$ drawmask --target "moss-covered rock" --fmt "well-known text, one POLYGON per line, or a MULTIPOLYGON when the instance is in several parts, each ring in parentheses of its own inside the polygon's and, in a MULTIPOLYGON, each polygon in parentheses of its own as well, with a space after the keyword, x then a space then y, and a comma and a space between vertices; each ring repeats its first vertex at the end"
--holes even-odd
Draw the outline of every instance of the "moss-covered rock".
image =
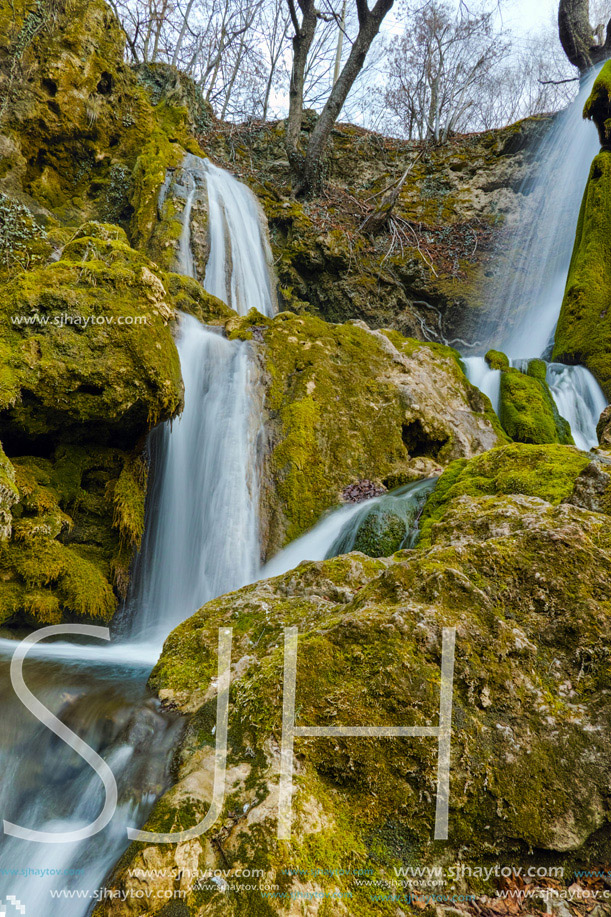
POLYGON ((600 446, 607 449, 611 446, 611 406, 608 406, 602 413, 597 424, 597 434, 600 446))
POLYGON ((12 517, 11 510, 18 497, 19 493, 15 481, 15 471, 13 466, 5 454, 0 443, 0 542, 11 535, 12 527, 12 517))
POLYGON ((554 359, 570 363, 579 363, 587 366, 599 382, 608 399, 611 399, 611 150, 603 150, 593 161, 579 217, 574 248, 564 298, 555 336, 554 359))
POLYGON ((407 527, 404 519, 392 512, 382 510, 368 514, 359 527, 355 537, 354 550, 364 553, 371 557, 387 557, 398 551, 407 535, 407 527))
POLYGON ((500 390, 500 411, 499 418, 505 431, 511 439, 518 442, 534 444, 556 443, 573 444, 569 423, 560 416, 546 381, 546 364, 541 360, 531 360, 526 374, 515 368, 507 368, 502 371, 500 390))
POLYGON ((514 444, 492 450, 469 461, 455 461, 444 473, 426 504, 421 517, 419 545, 430 545, 432 528, 443 516, 449 503, 463 496, 471 497, 518 494, 536 497, 556 505, 568 499, 573 492, 577 478, 590 462, 589 457, 572 447, 564 446, 540 446, 520 444, 514 444))
POLYGON ((4 286, 0 294, 1 327, 0 340, 4 363, 0 380, 0 425, 5 444, 12 443, 11 449, 33 441, 46 441, 60 433, 64 442, 89 439, 99 443, 112 439, 116 443, 132 442, 154 424, 175 414, 181 408, 182 386, 178 356, 169 326, 175 312, 161 279, 153 271, 150 262, 120 241, 80 236, 66 246, 59 262, 19 275, 4 286))
POLYGON ((509 368, 509 359, 505 354, 499 351, 490 350, 485 354, 485 359, 489 367, 494 370, 505 370, 509 368))
POLYGON ((142 531, 144 509, 145 471, 142 459, 119 450, 90 446, 59 446, 50 459, 23 455, 13 459, 14 471, 11 537, 0 544, 0 622, 41 625, 79 618, 109 621, 127 584, 127 568, 142 531))
MULTIPOLYGON (((607 635, 611 540, 608 517, 560 502, 586 457, 569 447, 513 445, 459 465, 474 478, 505 483, 494 493, 448 491, 431 546, 378 561, 355 554, 320 563, 306 563, 287 574, 211 602, 172 633, 150 681, 164 701, 191 716, 181 748, 175 786, 159 801, 146 827, 155 831, 179 830, 196 824, 209 809, 214 753, 216 650, 219 626, 233 628, 227 791, 221 816, 211 834, 189 841, 190 862, 229 869, 231 888, 194 880, 195 870, 174 876, 185 855, 172 845, 132 843, 109 885, 122 890, 181 888, 191 915, 284 914, 291 895, 340 892, 345 915, 396 915, 396 904, 378 890, 397 891, 397 868, 456 863, 564 866, 567 887, 575 868, 594 868, 611 856, 607 787, 611 777, 608 721, 611 717, 607 635), (296 738, 292 836, 290 843, 276 840, 283 675, 283 627, 299 628, 296 701, 297 726, 435 724, 438 719, 441 628, 456 627, 449 831, 447 843, 433 840, 438 749, 434 739, 296 738), (263 880, 240 878, 239 869, 263 869, 263 880), (543 496, 525 495, 526 481, 543 496), (157 873, 141 873, 154 862, 157 873), (518 467, 511 485, 512 459, 518 467)), ((460 882, 447 871, 436 894, 494 894, 495 880, 464 876, 460 882)), ((130 909, 113 899, 112 917, 126 917, 130 909)), ((111 903, 103 901, 94 912, 97 917, 111 914, 111 903)), ((428 890, 415 879, 409 890, 423 896, 428 890)))
POLYGON ((214 115, 212 107, 209 101, 205 99, 201 91, 193 79, 175 67, 163 62, 147 62, 137 65, 134 69, 139 81, 146 89, 154 105, 164 101, 175 108, 185 108, 188 116, 190 130, 195 134, 203 134, 212 127, 214 120, 214 115))
MULTIPOLYGON (((168 169, 178 166, 186 149, 201 152, 191 132, 194 97, 170 90, 168 74, 163 80, 165 91, 149 94, 150 82, 142 72, 138 76, 124 61, 125 36, 111 8, 102 0, 40 0, 34 5, 3 0, 0 4, 0 57, 1 121, 4 132, 0 141, 0 188, 18 204, 31 207, 45 227, 56 222, 74 227, 88 218, 105 220, 129 228, 133 243, 145 246, 154 228, 158 196, 168 169)), ((175 76, 176 87, 189 81, 175 76)))
POLYGON ((440 345, 423 344, 394 332, 371 331, 364 323, 330 324, 313 316, 281 313, 272 320, 252 311, 246 317, 230 319, 226 326, 230 336, 249 339, 259 356, 264 384, 268 447, 262 481, 264 544, 269 555, 313 525, 327 509, 339 503, 345 487, 364 478, 393 487, 417 477, 434 474, 455 458, 472 456, 505 440, 490 403, 466 380, 456 351, 440 345))
POLYGON ((594 121, 599 132, 601 147, 611 147, 611 63, 607 62, 601 70, 594 83, 592 92, 584 107, 584 117, 594 121))

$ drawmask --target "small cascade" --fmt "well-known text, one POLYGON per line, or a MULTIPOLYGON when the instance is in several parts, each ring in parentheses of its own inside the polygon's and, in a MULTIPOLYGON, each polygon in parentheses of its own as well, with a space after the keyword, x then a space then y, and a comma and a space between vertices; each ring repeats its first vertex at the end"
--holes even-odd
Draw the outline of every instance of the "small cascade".
POLYGON ((463 357, 461 361, 464 367, 466 375, 470 382, 478 388, 482 393, 488 397, 495 412, 499 415, 500 405, 500 393, 501 371, 492 369, 488 365, 486 361, 483 357, 463 357))
POLYGON ((413 547, 418 531, 418 521, 427 498, 432 491, 438 479, 430 478, 410 483, 385 494, 357 504, 343 506, 329 513, 309 531, 286 547, 267 563, 261 572, 262 578, 278 576, 294 568, 303 561, 320 561, 356 550, 359 532, 369 516, 386 514, 399 518, 404 524, 405 534, 399 548, 413 547))
POLYGON ((547 381, 559 412, 569 422, 575 445, 584 450, 590 450, 598 445, 596 429, 600 415, 607 405, 606 399, 597 381, 589 371, 581 366, 570 366, 558 363, 549 363, 547 370, 547 381))
MULTIPOLYGON (((253 377, 248 343, 227 340, 215 329, 207 328, 191 316, 182 315, 177 343, 185 388, 185 408, 180 418, 155 430, 149 440, 152 476, 143 546, 134 567, 129 603, 132 632, 139 640, 161 641, 171 629, 211 599, 255 580, 259 564, 257 467, 256 462, 258 426, 253 408, 253 377)), ((186 192, 178 254, 180 272, 195 277, 197 270, 191 242, 191 218, 195 200, 202 194, 208 195, 210 250, 204 281, 205 288, 243 315, 252 305, 268 316, 275 312, 269 250, 262 213, 252 193, 228 173, 189 153, 181 169, 186 192)))
MULTIPOLYGON (((259 204, 250 190, 227 172, 205 160, 205 170, 209 212, 210 252, 203 284, 206 290, 230 305, 240 314, 244 314, 253 306, 266 315, 273 315, 276 310, 274 289, 271 279, 271 255, 265 227, 266 223, 259 204)), ((191 156, 187 162, 197 158, 191 156)))

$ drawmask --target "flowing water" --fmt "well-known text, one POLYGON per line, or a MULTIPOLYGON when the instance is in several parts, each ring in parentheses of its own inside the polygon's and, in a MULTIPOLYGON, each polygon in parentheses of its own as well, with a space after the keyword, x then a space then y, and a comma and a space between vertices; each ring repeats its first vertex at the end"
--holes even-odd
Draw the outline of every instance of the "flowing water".
POLYGON ((491 369, 483 357, 463 357, 461 361, 463 365, 468 379, 474 385, 484 394, 489 398, 493 408, 498 416, 500 405, 500 393, 501 371, 491 369))
MULTIPOLYGON (((485 350, 492 348, 505 352, 515 366, 518 361, 549 356, 564 294, 580 208, 592 161, 600 150, 596 126, 583 120, 583 108, 600 68, 595 68, 583 79, 577 100, 555 119, 554 124, 541 141, 538 158, 540 165, 535 175, 529 178, 521 190, 530 203, 519 224, 510 228, 504 269, 498 271, 486 313, 487 324, 493 315, 496 326, 507 328, 506 332, 486 342, 485 350)), ((575 442, 580 448, 589 449, 597 445, 596 425, 606 400, 595 378, 584 367, 549 364, 547 373, 549 385, 560 414, 569 421, 575 442)), ((500 373, 490 370, 482 355, 463 358, 468 379, 487 395, 498 413, 500 385, 500 373)))
MULTIPOLYGON (((208 600, 255 579, 259 568, 256 455, 259 427, 248 343, 227 341, 216 329, 207 328, 190 315, 181 315, 177 342, 185 388, 185 408, 179 419, 156 428, 150 436, 151 480, 143 545, 135 565, 125 616, 131 624, 112 645, 61 641, 36 644, 23 665, 25 681, 37 697, 110 765, 118 786, 118 806, 110 825, 88 840, 47 844, 5 835, 0 845, 0 903, 11 894, 25 906, 28 917, 83 917, 91 910, 104 879, 127 844, 126 827, 140 826, 169 780, 169 766, 180 723, 163 713, 146 691, 146 681, 166 633, 208 600), (77 892, 74 898, 53 899, 51 891, 77 892)), ((25 828, 57 832, 75 831, 97 818, 103 803, 102 783, 88 764, 22 707, 9 682, 9 661, 16 644, 5 638, 0 641, 0 680, 4 707, 0 757, 3 773, 1 803, 3 817, 25 828)), ((199 274, 190 239, 195 202, 207 197, 210 211, 210 252, 203 282, 206 289, 243 314, 253 306, 268 316, 275 312, 269 248, 263 216, 252 193, 226 172, 189 154, 183 165, 181 178, 185 192, 178 269, 192 278, 199 274)))
POLYGON ((547 369, 547 381, 561 416, 569 422, 575 443, 580 449, 589 450, 598 445, 598 439, 596 433, 596 424, 607 403, 601 388, 588 370, 580 366, 568 366, 558 363, 549 363, 547 369))
MULTIPOLYGON (((118 787, 118 806, 112 822, 92 839, 49 845, 5 835, 0 846, 0 899, 13 895, 27 907, 27 917, 83 917, 93 908, 95 893, 127 844, 125 827, 141 825, 169 778, 169 762, 181 724, 164 713, 146 691, 146 680, 164 635, 207 600, 260 576, 281 573, 306 559, 319 560, 351 549, 368 514, 391 510, 406 522, 405 546, 409 546, 423 501, 435 482, 422 481, 370 501, 333 512, 259 571, 257 468, 259 422, 247 343, 228 341, 190 316, 182 315, 177 341, 185 385, 185 409, 180 418, 155 430, 150 437, 151 481, 143 546, 136 563, 125 617, 132 621, 131 630, 111 646, 63 641, 36 645, 24 665, 25 681, 37 696, 111 765, 118 787), (82 894, 54 901, 50 893, 59 890, 82 894)), ((579 205, 591 160, 597 151, 595 130, 581 123, 580 110, 587 84, 575 106, 559 119, 546 140, 544 167, 536 183, 543 193, 540 216, 516 236, 513 274, 502 279, 495 307, 531 304, 526 325, 514 329, 502 345, 512 357, 539 356, 547 347, 558 314, 579 205)), ((179 270, 202 281, 207 289, 243 314, 252 307, 269 316, 275 308, 269 249, 261 213, 253 194, 226 172, 190 154, 182 166, 183 230, 178 249, 179 270), (193 216, 204 199, 208 204, 210 249, 203 279, 192 242, 193 216)), ((9 660, 14 648, 13 640, 0 640, 0 678, 4 707, 0 755, 4 778, 0 795, 3 818, 30 829, 68 832, 81 828, 97 816, 103 803, 102 783, 88 764, 22 707, 9 682, 9 660)), ((557 403, 583 444, 592 445, 592 419, 601 406, 601 394, 585 369, 550 364, 547 375, 557 403)), ((498 406, 498 377, 474 357, 465 360, 470 375, 498 406)))
POLYGON ((290 544, 267 563, 261 573, 262 578, 280 575, 294 568, 303 561, 319 561, 350 552, 354 550, 360 528, 369 515, 388 513, 398 517, 404 522, 406 533, 401 546, 407 548, 413 545, 418 529, 418 520, 427 498, 435 486, 437 478, 429 478, 407 484, 388 493, 360 503, 341 507, 331 512, 305 534, 290 544))

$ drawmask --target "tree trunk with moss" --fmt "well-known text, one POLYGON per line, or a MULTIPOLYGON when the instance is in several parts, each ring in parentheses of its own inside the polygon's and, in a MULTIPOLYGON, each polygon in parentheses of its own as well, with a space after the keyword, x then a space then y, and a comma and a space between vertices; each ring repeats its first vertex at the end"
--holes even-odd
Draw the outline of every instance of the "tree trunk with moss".
POLYGON ((611 57, 611 19, 606 28, 606 40, 603 42, 604 24, 592 26, 590 19, 589 0, 560 0, 558 17, 559 35, 563 48, 570 62, 583 73, 596 64, 611 57))

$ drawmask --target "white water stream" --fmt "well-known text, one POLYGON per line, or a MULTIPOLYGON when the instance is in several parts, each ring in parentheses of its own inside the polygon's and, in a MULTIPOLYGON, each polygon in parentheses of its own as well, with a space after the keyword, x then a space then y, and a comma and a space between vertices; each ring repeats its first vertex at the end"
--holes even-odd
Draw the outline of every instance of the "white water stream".
MULTIPOLYGON (((495 341, 489 341, 485 349, 493 348, 505 352, 514 365, 521 360, 545 357, 550 351, 563 299, 580 208, 592 161, 599 151, 599 141, 596 127, 583 119, 583 108, 600 68, 596 68, 583 79, 576 101, 559 115, 541 142, 539 152, 539 168, 521 190, 529 199, 528 212, 519 225, 511 228, 505 269, 497 273, 487 312, 495 315, 499 326, 509 330, 495 341), (513 321, 516 315, 521 317, 515 325, 513 321)), ((549 385, 560 414, 570 423, 574 441, 579 448, 590 449, 597 445, 596 426, 606 400, 598 383, 585 367, 550 364, 547 373, 549 385)), ((499 408, 500 372, 490 370, 482 355, 463 358, 468 379, 489 397, 496 412, 499 408)))

